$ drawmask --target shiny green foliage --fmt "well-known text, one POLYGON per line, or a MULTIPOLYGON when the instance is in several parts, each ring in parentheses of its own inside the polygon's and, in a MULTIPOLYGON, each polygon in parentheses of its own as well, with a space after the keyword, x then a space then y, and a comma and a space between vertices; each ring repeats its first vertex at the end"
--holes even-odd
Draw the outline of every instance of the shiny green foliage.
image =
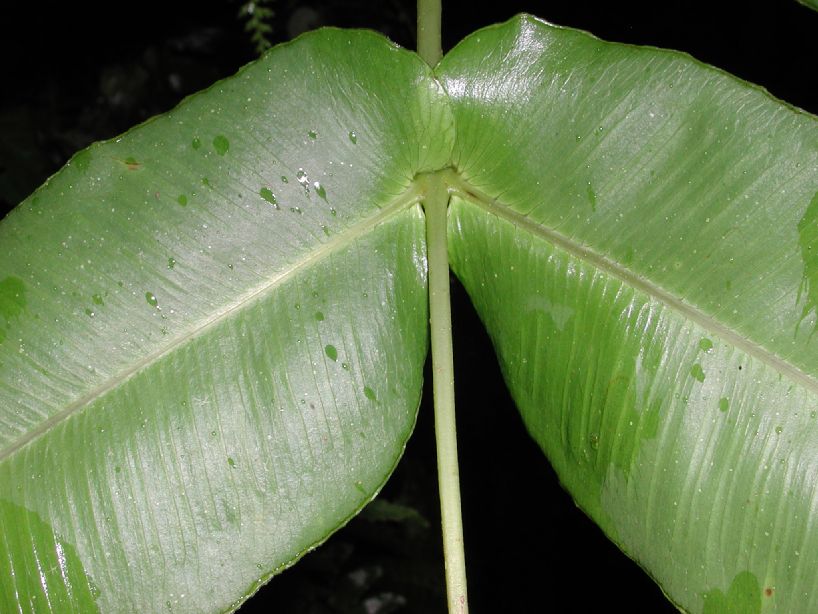
MULTIPOLYGON (((0 611, 224 611, 235 607, 261 583, 322 541, 373 498, 396 463, 414 424, 427 348, 427 270, 421 173, 437 172, 449 189, 449 257, 494 341, 501 367, 526 425, 581 508, 658 581, 671 600, 690 613, 816 611, 818 421, 818 121, 751 86, 675 52, 616 45, 524 16, 467 37, 432 71, 416 56, 371 33, 324 30, 275 49, 239 73, 120 138, 85 149, 0 224, 0 611)), ((401 509, 379 508, 388 517, 403 517, 401 509)))
POLYGON ((722 589, 730 602, 753 586, 760 588, 742 603, 754 603, 764 589, 764 611, 814 611, 818 606, 813 569, 818 565, 818 532, 814 531, 815 480, 818 475, 818 340, 816 330, 818 159, 818 121, 781 104, 762 91, 676 53, 604 43, 581 34, 525 19, 474 34, 451 52, 437 69, 451 99, 459 135, 452 158, 462 184, 450 207, 452 267, 464 283, 492 337, 504 375, 527 425, 579 505, 627 552, 658 580, 669 597, 686 610, 698 612, 722 589))
POLYGON ((327 31, 285 46, 179 107, 118 139, 87 148, 0 223, 0 525, 0 611, 217 611, 230 609, 267 578, 316 545, 372 499, 394 467, 414 424, 427 348, 427 304, 423 217, 410 183, 414 174, 446 164, 450 146, 440 128, 448 119, 442 89, 419 58, 370 33, 327 31), (440 145, 416 146, 426 134, 435 134, 440 145))

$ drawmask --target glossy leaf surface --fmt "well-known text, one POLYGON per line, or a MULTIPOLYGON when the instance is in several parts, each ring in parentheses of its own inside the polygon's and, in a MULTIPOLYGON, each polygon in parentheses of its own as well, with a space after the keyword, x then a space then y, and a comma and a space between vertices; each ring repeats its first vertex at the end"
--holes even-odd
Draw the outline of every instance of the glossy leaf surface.
POLYGON ((815 238, 818 206, 818 126, 814 118, 780 104, 764 92, 677 53, 605 43, 586 35, 525 18, 475 33, 444 58, 438 72, 452 100, 458 136, 453 157, 462 182, 450 208, 451 265, 465 285, 493 339, 507 381, 532 436, 540 443, 578 504, 624 549, 657 579, 672 600, 690 612, 812 611, 818 606, 814 575, 818 554, 815 520, 818 431, 815 238))
POLYGON ((373 497, 397 461, 414 424, 427 348, 426 272, 423 217, 409 183, 415 173, 442 165, 450 153, 446 108, 434 102, 443 92, 419 58, 370 33, 327 31, 282 47, 174 110, 113 141, 87 148, 0 224, 0 527, 0 609, 4 611, 206 611, 230 609, 267 577, 324 539, 373 497))
POLYGON ((783 105, 761 91, 678 53, 604 43, 588 35, 524 17, 472 34, 431 73, 418 58, 372 33, 325 30, 274 50, 259 62, 119 139, 86 149, 0 224, 0 610, 16 611, 218 611, 232 608, 264 580, 316 545, 373 497, 397 461, 414 422, 427 346, 426 268, 420 172, 439 171, 450 188, 450 256, 496 345, 502 369, 526 423, 580 506, 658 581, 673 601, 691 612, 813 611, 818 606, 812 571, 818 564, 814 484, 818 466, 818 260, 818 126, 814 118, 783 105))

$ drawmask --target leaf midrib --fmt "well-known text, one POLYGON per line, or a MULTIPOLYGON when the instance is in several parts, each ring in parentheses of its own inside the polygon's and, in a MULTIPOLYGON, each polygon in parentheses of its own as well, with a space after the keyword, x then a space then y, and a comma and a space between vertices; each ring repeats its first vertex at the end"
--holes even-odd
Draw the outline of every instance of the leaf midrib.
POLYGON ((528 217, 515 211, 509 206, 474 188, 453 171, 448 178, 450 193, 548 242, 584 262, 618 279, 627 285, 649 296, 718 337, 807 389, 818 396, 818 380, 769 349, 750 340, 738 332, 656 284, 591 248, 581 244, 551 228, 542 225, 528 217))
MULTIPOLYGON (((616 261, 578 242, 515 211, 511 207, 473 187, 451 168, 436 171, 443 174, 450 193, 548 242, 584 262, 618 279, 627 285, 658 301, 706 330, 818 395, 818 380, 770 350, 749 340, 738 332, 651 281, 626 268, 616 261)), ((322 260, 329 255, 343 249, 381 224, 422 201, 424 188, 423 182, 413 181, 404 192, 374 214, 361 220, 304 255, 290 267, 241 295, 238 299, 218 310, 163 347, 137 361, 116 375, 101 383, 0 450, 0 463, 82 410, 91 403, 130 379, 144 369, 205 333, 220 322, 248 306, 297 274, 322 260)))
POLYGON ((307 253, 288 268, 244 293, 234 301, 201 320, 186 332, 173 339, 169 343, 135 362, 115 375, 102 382, 0 450, 0 464, 30 443, 46 434, 98 399, 127 381, 143 370, 204 334, 219 323, 254 303, 297 274, 324 259, 331 254, 346 248, 381 224, 418 204, 422 197, 421 185, 414 181, 402 193, 372 215, 364 218, 307 253))

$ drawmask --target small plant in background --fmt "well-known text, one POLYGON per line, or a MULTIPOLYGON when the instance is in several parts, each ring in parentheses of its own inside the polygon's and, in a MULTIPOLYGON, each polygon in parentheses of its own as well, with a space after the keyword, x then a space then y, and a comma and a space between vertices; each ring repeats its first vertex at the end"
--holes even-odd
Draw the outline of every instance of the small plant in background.
POLYGON ((255 50, 259 55, 271 47, 271 42, 269 36, 273 32, 273 28, 270 22, 275 15, 275 11, 271 8, 275 0, 250 0, 243 3, 239 11, 239 17, 246 20, 245 29, 250 35, 251 42, 253 43, 255 50))

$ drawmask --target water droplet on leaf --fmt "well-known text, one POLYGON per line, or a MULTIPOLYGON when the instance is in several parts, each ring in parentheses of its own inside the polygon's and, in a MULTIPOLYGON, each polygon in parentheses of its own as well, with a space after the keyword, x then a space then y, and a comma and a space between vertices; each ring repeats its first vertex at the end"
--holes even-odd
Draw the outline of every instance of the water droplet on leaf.
POLYGON ((259 193, 263 199, 271 204, 277 209, 279 208, 277 203, 277 199, 270 189, 266 187, 262 187, 259 193))
POLYGON ((324 187, 319 182, 315 181, 313 185, 317 195, 321 198, 326 201, 327 200, 326 191, 324 187))
POLYGON ((589 181, 587 185, 587 198, 593 212, 597 211, 596 210, 596 205, 597 201, 596 199, 596 195, 591 182, 589 181))
POLYGON ((217 135, 213 140, 213 145, 214 149, 218 155, 223 156, 228 152, 229 148, 229 142, 227 138, 222 135, 217 135))
POLYGON ((307 173, 303 169, 299 169, 296 174, 297 181, 302 185, 306 193, 309 194, 309 179, 307 173))

